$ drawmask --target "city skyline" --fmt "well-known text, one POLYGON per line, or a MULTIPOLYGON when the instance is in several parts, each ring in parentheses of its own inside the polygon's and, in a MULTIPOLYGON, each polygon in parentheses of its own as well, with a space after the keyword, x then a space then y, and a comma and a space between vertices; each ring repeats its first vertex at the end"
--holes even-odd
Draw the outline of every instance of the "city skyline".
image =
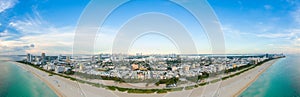
MULTIPOLYGON (((214 1, 208 1, 215 13, 221 23, 224 34, 226 50, 226 53, 231 54, 284 53, 299 53, 300 39, 300 28, 298 27, 300 24, 300 18, 299 14, 300 10, 298 6, 300 3, 296 0, 286 0, 270 1, 266 0, 255 3, 253 1, 237 0, 225 2, 216 0, 214 1)), ((21 54, 23 55, 29 53, 40 55, 40 53, 44 52, 50 55, 68 54, 72 54, 72 50, 74 34, 78 20, 85 7, 89 2, 88 0, 81 0, 80 2, 62 1, 50 1, 46 0, 42 1, 31 1, 9 0, 0 1, 0 45, 1 55, 5 55, 10 54, 14 55, 21 54)), ((189 15, 175 6, 167 10, 160 11, 161 8, 153 6, 151 9, 170 15, 182 23, 186 28, 196 43, 197 51, 202 54, 211 54, 209 42, 202 28, 195 24, 194 19, 189 15), (175 10, 183 14, 172 13, 175 10)), ((159 35, 153 34, 141 37, 135 41, 130 50, 130 54, 140 53, 149 54, 164 54, 179 53, 175 45, 169 40, 159 35)), ((124 19, 116 13, 109 18, 101 28, 104 33, 98 35, 95 46, 96 51, 93 53, 111 53, 112 42, 116 34, 115 33, 123 23, 128 20, 124 19)), ((118 12, 125 12, 128 14, 122 14, 122 17, 130 16, 135 14, 135 11, 128 11, 129 7, 126 9, 118 10, 118 12)), ((136 7, 146 10, 147 2, 141 2, 136 7)), ((154 1, 158 3, 162 1, 154 1)), ((190 1, 183 1, 188 3, 190 1)))

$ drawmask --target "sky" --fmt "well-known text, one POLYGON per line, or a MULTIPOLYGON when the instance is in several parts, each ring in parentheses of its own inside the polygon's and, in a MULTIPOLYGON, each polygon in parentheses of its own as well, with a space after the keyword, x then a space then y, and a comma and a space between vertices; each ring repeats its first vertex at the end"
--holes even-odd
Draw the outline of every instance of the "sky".
MULTIPOLYGON (((231 54, 246 54, 269 53, 300 53, 300 0, 229 0, 225 2, 222 0, 208 0, 209 4, 214 11, 221 25, 225 40, 226 53, 231 54)), ((47 55, 72 54, 74 35, 78 22, 84 10, 90 1, 88 0, 27 0, 0 0, 0 55, 11 55, 32 53, 40 55, 44 51, 47 55)), ((198 52, 204 54, 211 53, 211 49, 208 38, 206 34, 193 16, 179 6, 173 5, 169 5, 168 1, 154 0, 156 1, 140 1, 136 0, 131 4, 124 5, 112 12, 100 28, 102 33, 98 32, 95 42, 95 49, 93 53, 111 53, 114 39, 118 33, 117 32, 125 23, 137 16, 142 15, 138 13, 162 13, 171 17, 181 23, 187 30, 194 41, 198 52)), ((133 54, 137 53, 154 54, 158 53, 161 54, 180 53, 177 47, 172 40, 156 33, 145 35, 137 38, 130 46, 129 53, 133 54)), ((159 24, 173 26, 164 22, 156 22, 159 24)), ((184 0, 181 2, 189 2, 189 0, 184 0)), ((136 29, 130 29, 129 32, 136 29)), ((98 12, 96 8, 94 12, 98 12)))

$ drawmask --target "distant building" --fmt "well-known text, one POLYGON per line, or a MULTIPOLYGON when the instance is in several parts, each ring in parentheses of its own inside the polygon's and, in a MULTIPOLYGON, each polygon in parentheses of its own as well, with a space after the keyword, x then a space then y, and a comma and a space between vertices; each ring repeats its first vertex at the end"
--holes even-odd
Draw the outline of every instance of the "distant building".
POLYGON ((136 70, 139 69, 139 65, 137 64, 132 64, 131 67, 132 65, 132 70, 136 70))
POLYGON ((101 54, 99 54, 98 57, 98 61, 101 61, 101 54))
POLYGON ((82 71, 85 69, 83 64, 79 64, 79 70, 82 71))
POLYGON ((190 67, 189 65, 185 65, 184 64, 183 69, 185 72, 189 71, 190 67))
POLYGON ((66 58, 66 62, 69 63, 71 62, 70 57, 71 56, 67 56, 66 58))
POLYGON ((64 72, 71 71, 72 70, 71 67, 65 67, 64 70, 64 72))
POLYGON ((62 60, 62 55, 60 54, 57 59, 58 61, 62 60))
POLYGON ((32 56, 29 52, 27 55, 27 62, 32 62, 32 56))
POLYGON ((191 67, 191 68, 195 69, 193 68, 196 68, 196 64, 194 62, 191 67))
POLYGON ((55 65, 47 65, 47 70, 52 71, 56 70, 55 69, 55 65))
POLYGON ((136 56, 142 56, 142 53, 136 53, 136 56))
POLYGON ((91 61, 95 61, 95 56, 93 55, 92 54, 91 61))
POLYGON ((46 55, 47 54, 43 53, 41 55, 41 60, 45 60, 46 59, 46 55))
POLYGON ((65 69, 64 66, 56 66, 55 68, 55 72, 58 73, 63 73, 65 69))
POLYGON ((176 66, 172 66, 172 71, 176 71, 177 69, 177 67, 176 66))

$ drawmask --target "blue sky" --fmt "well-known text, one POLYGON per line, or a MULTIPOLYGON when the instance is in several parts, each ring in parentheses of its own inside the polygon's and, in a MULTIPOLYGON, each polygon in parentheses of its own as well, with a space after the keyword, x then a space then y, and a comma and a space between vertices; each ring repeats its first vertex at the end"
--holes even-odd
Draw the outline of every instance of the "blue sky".
MULTIPOLYGON (((300 41, 300 1, 296 0, 230 0, 225 2, 222 0, 207 0, 215 12, 220 21, 225 38, 226 49, 226 53, 299 53, 300 41)), ((45 52, 50 55, 65 54, 71 54, 74 34, 75 29, 82 12, 90 1, 88 0, 25 0, 0 0, 0 54, 24 54, 28 53, 39 54, 45 52)), ((101 33, 97 38, 95 48, 95 53, 107 53, 111 52, 112 41, 116 34, 115 31, 119 29, 127 21, 132 17, 136 15, 140 12, 158 12, 170 15, 182 23, 190 33, 194 40, 199 53, 211 53, 210 48, 209 41, 202 29, 195 21, 195 19, 179 6, 163 6, 163 4, 168 4, 167 1, 157 1, 152 2, 146 1, 136 1, 134 6, 130 5, 125 5, 114 11, 101 28, 106 33, 101 33)), ((158 35, 149 35, 137 39, 131 48, 130 53, 136 53, 140 52, 147 53, 179 53, 170 40, 158 35)), ((184 2, 189 2, 189 0, 184 0, 184 2)))

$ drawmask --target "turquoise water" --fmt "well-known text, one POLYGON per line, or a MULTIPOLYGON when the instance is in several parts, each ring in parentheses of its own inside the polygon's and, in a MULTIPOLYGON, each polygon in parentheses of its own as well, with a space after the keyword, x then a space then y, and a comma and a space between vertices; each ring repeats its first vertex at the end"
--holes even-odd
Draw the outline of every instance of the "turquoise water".
POLYGON ((20 67, 10 62, 4 62, 0 60, 0 97, 57 97, 57 95, 44 83, 29 72, 28 72, 20 67))
POLYGON ((300 55, 289 55, 285 58, 283 58, 279 60, 264 72, 257 80, 240 95, 240 97, 300 97, 300 55))

